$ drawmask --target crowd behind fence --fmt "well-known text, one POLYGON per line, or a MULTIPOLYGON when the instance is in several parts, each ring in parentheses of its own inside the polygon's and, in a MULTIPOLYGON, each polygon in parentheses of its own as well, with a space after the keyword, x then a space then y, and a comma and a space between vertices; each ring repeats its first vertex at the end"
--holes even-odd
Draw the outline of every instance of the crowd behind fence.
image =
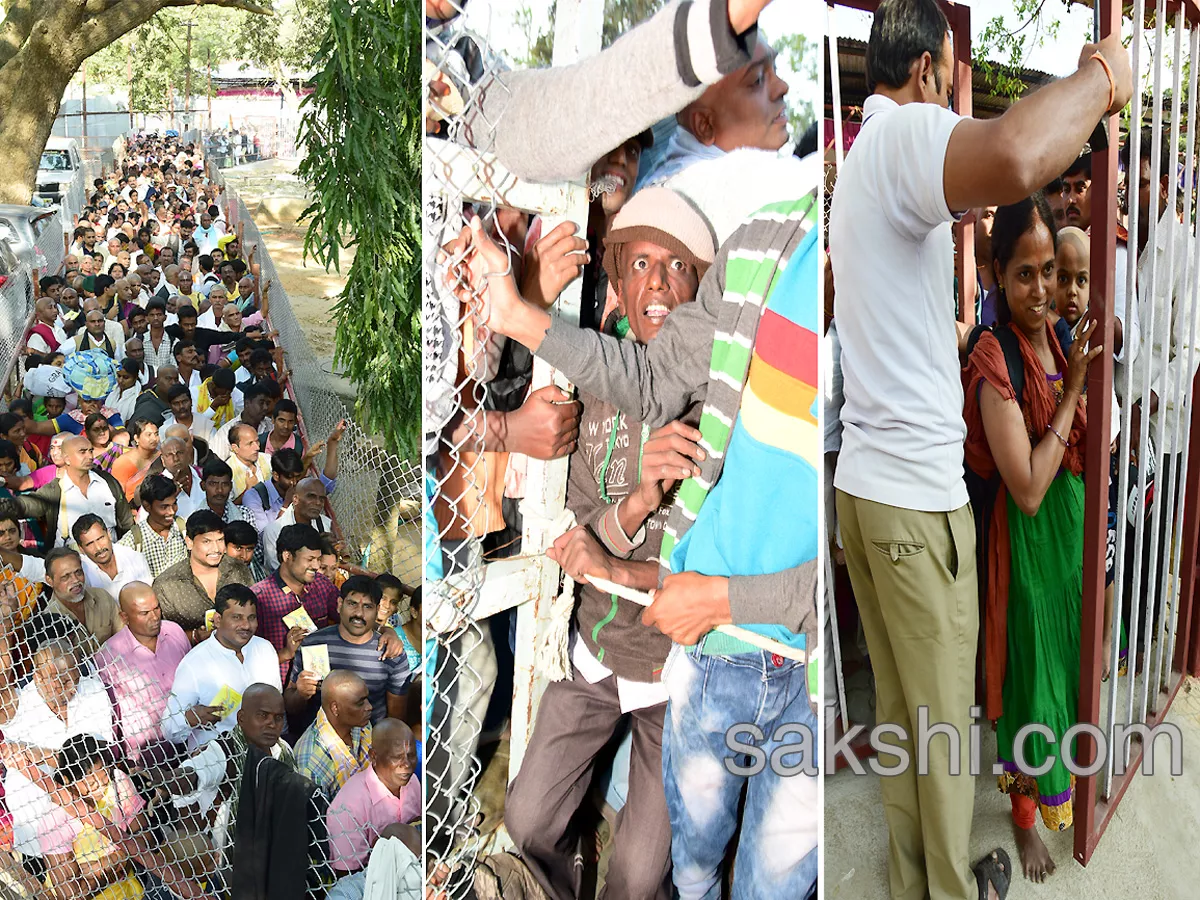
MULTIPOLYGON (((136 755, 131 749, 131 722, 143 700, 149 707, 154 699, 132 673, 100 676, 105 664, 77 626, 63 635, 44 633, 36 607, 39 587, 6 562, 0 562, 0 712, 7 735, 0 735, 7 770, 0 798, 0 897, 39 897, 51 863, 44 844, 45 795, 51 788, 11 755, 22 750, 22 706, 45 694, 49 678, 80 701, 64 721, 91 734, 87 747, 69 736, 68 744, 85 755, 84 769, 95 762, 92 778, 107 783, 126 817, 125 801, 145 805, 135 820, 119 827, 141 831, 140 846, 110 832, 100 820, 81 819, 84 829, 65 845, 78 870, 71 880, 91 878, 81 860, 122 874, 105 876, 126 895, 162 900, 190 897, 227 897, 238 892, 235 865, 266 866, 267 860, 250 860, 250 842, 238 839, 237 804, 248 802, 243 779, 250 780, 249 763, 262 758, 261 736, 237 729, 207 747, 202 761, 183 763, 177 756, 136 755)), ((230 229, 240 229, 245 243, 257 244, 262 281, 270 280, 270 324, 278 333, 291 377, 284 388, 297 403, 309 443, 325 439, 343 419, 348 423, 341 445, 338 484, 330 499, 337 533, 363 570, 394 573, 409 585, 419 584, 421 556, 421 481, 415 466, 382 448, 356 424, 333 379, 314 352, 261 233, 236 189, 228 185, 221 199, 230 229)), ((20 395, 21 348, 31 321, 40 276, 61 272, 73 218, 84 206, 70 207, 70 198, 124 160, 122 140, 113 150, 85 156, 85 164, 62 207, 37 241, 36 265, 23 264, 0 284, 0 358, 6 402, 20 395)), ((278 840, 291 843, 275 857, 271 878, 292 877, 297 897, 356 896, 338 893, 330 860, 366 823, 343 828, 347 814, 329 815, 332 793, 307 785, 302 798, 292 789, 293 816, 286 822, 277 815, 273 826, 278 840)), ((65 774, 66 794, 51 794, 57 804, 84 803, 83 787, 65 774)), ((392 841, 382 842, 381 868, 393 868, 383 881, 400 879, 392 841)), ((372 864, 358 876, 358 889, 373 883, 372 864)), ((209 177, 224 186, 220 172, 210 167, 209 177)), ((89 880, 81 896, 99 888, 89 880)), ((84 807, 63 806, 81 816, 84 807)))

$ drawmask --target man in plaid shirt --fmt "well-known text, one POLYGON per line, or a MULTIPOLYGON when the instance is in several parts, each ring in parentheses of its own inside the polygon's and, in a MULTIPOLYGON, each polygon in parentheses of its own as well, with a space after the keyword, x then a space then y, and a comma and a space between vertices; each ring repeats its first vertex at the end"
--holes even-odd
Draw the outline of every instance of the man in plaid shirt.
POLYGON ((322 691, 322 706, 316 720, 304 733, 295 746, 297 770, 308 777, 331 799, 352 776, 368 767, 372 736, 370 720, 372 706, 367 685, 360 676, 347 670, 334 670, 325 679, 322 691))

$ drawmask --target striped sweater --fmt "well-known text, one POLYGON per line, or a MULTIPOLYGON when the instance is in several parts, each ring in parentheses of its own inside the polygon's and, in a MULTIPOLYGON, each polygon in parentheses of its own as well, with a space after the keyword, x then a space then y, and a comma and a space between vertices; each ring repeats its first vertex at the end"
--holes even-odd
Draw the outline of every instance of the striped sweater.
MULTIPOLYGON (((732 454, 733 424, 745 410, 743 394, 763 316, 761 302, 786 269, 780 262, 790 260, 814 228, 816 208, 815 191, 801 199, 771 206, 757 214, 723 244, 694 301, 674 310, 653 342, 644 347, 559 323, 552 324, 537 353, 582 388, 609 401, 629 415, 655 428, 679 417, 695 402, 702 402, 710 424, 707 441, 720 445, 722 429, 732 454)), ((817 610, 817 561, 815 551, 809 559, 803 543, 816 541, 815 517, 811 535, 796 535, 802 519, 794 517, 789 533, 777 534, 757 527, 768 518, 757 514, 745 524, 746 538, 764 547, 790 543, 793 563, 781 569, 758 568, 729 573, 729 598, 734 625, 779 625, 802 637, 809 651, 816 648, 817 610)), ((683 490, 667 524, 673 535, 664 538, 664 560, 671 560, 706 502, 710 487, 721 481, 728 456, 724 451, 707 455, 694 488, 683 490)), ((775 368, 802 382, 816 377, 816 338, 811 343, 811 365, 796 371, 763 346, 764 381, 771 381, 765 368, 775 368)), ((807 448, 798 450, 810 466, 819 447, 814 423, 806 422, 814 437, 807 448)), ((816 270, 806 302, 816 309, 816 270)), ((760 512, 774 504, 774 499, 759 505, 760 512)), ((811 329, 797 316, 801 332, 811 329)), ((750 380, 757 391, 756 371, 750 380)), ((812 516, 817 516, 814 491, 812 516)))

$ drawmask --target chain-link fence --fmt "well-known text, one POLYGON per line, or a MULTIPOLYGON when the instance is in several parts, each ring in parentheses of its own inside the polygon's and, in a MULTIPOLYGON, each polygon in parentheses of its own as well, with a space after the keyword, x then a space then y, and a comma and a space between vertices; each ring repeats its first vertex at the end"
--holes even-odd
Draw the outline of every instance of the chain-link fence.
MULTIPOLYGON (((581 233, 587 221, 587 192, 582 184, 535 185, 520 181, 493 154, 495 123, 481 111, 484 95, 508 90, 495 76, 506 68, 488 33, 501 9, 471 22, 459 13, 428 30, 426 51, 430 101, 426 121, 424 247, 425 452, 436 538, 427 563, 427 626, 437 663, 428 721, 427 816, 431 879, 454 898, 468 895, 479 857, 509 844, 498 817, 503 787, 519 769, 547 677, 543 659, 553 622, 563 620, 559 568, 544 553, 562 529, 556 524, 564 510, 567 459, 541 460, 511 452, 497 436, 506 415, 518 409, 531 392, 554 384, 571 391, 564 378, 520 347, 493 334, 484 326, 486 298, 473 289, 465 269, 482 263, 466 256, 456 239, 473 215, 508 253, 510 265, 522 255, 530 213, 540 216, 542 235, 564 221, 573 221, 581 233), (494 697, 496 733, 508 722, 507 756, 500 745, 481 746, 493 692, 511 690, 511 696, 494 697), (509 633, 514 634, 511 689, 496 658, 506 655, 509 633)), ((556 37, 556 66, 599 51, 602 5, 574 0, 557 4, 558 22, 574 28, 569 42, 556 37)), ((581 283, 576 279, 559 298, 551 313, 577 323, 581 283)))

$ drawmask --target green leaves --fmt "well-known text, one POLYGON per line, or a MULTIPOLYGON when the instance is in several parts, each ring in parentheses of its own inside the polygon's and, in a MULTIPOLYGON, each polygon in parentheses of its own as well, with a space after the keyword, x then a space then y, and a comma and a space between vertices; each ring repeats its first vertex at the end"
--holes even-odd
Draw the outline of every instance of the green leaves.
POLYGON ((309 220, 304 252, 326 267, 340 271, 340 250, 353 246, 355 253, 344 289, 336 305, 335 362, 358 389, 357 413, 365 429, 381 434, 389 450, 410 458, 418 452, 421 418, 420 255, 420 162, 422 123, 419 98, 422 16, 418 0, 330 0, 328 26, 315 59, 314 91, 304 102, 299 137, 304 156, 298 172, 313 192, 314 202, 301 218, 309 220))

